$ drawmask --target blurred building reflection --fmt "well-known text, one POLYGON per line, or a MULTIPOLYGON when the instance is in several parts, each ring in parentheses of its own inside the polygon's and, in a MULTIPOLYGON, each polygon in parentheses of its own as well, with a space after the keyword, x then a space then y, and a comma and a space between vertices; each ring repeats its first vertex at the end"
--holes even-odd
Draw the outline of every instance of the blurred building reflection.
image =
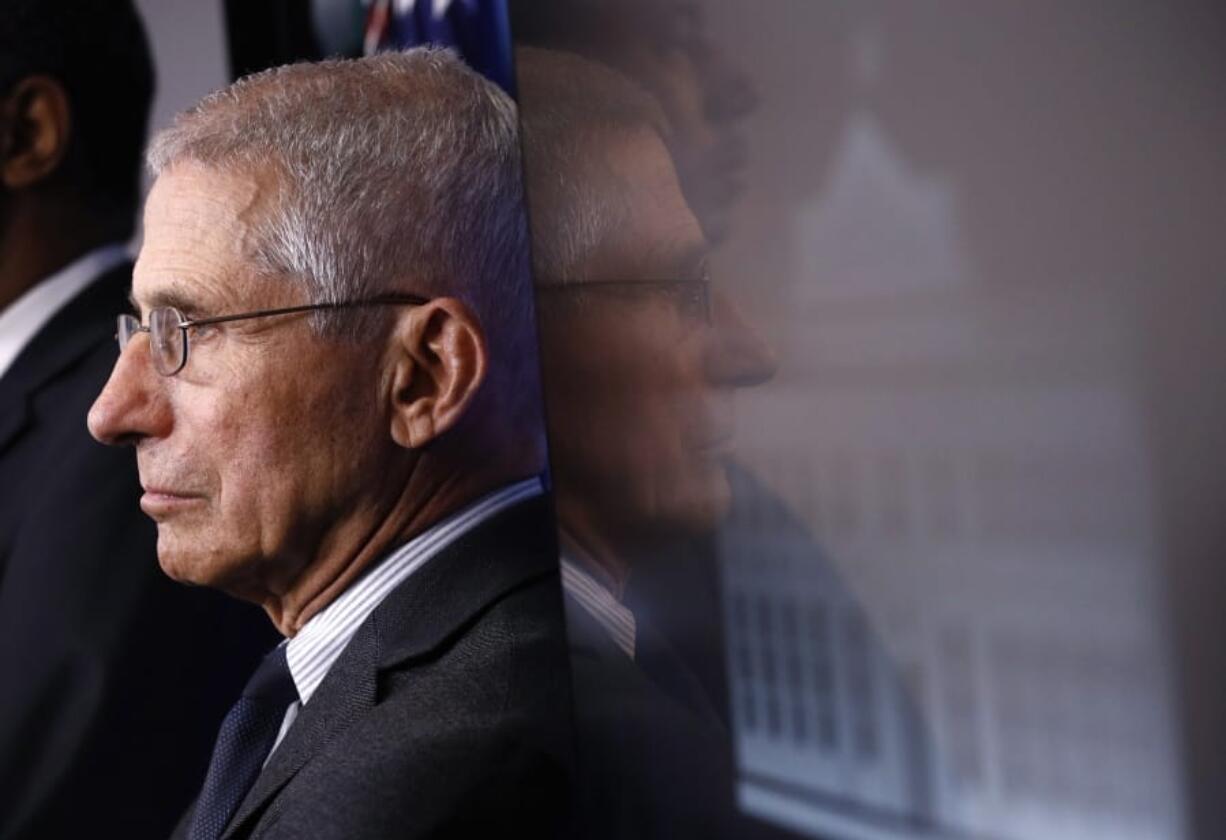
MULTIPOLYGON (((571 4, 511 5, 515 34, 615 66, 658 100, 685 196, 713 246, 710 273, 779 354, 778 375, 738 397, 737 445, 728 447, 728 511, 704 533, 672 534, 625 581, 625 599, 640 619, 663 631, 726 713, 735 752, 737 804, 760 824, 814 837, 1216 838, 1212 783, 1221 684, 1213 605, 1223 582, 1210 565, 1221 472, 1196 459, 1216 451, 1208 432, 1225 407, 1206 393, 1225 349, 1203 307, 1221 305, 1220 252, 1207 220, 1222 218, 1221 143, 1226 117, 1212 85, 1223 16, 1200 4, 1007 4, 708 0, 673 4, 571 4), (696 100, 709 130, 742 151, 715 164, 693 129, 696 100)), ((593 374, 588 394, 577 383, 551 400, 609 398, 593 374)), ((592 433, 591 446, 609 447, 611 432, 592 433)))
MULTIPOLYGON (((881 3, 857 23, 848 60, 863 101, 848 115, 829 177, 808 197, 771 192, 772 180, 806 163, 802 152, 767 159, 748 171, 747 226, 764 236, 730 239, 721 256, 728 276, 761 278, 764 254, 777 254, 770 323, 786 336, 779 379, 743 400, 741 457, 785 502, 796 529, 751 508, 729 524, 722 554, 743 805, 755 812, 817 836, 1182 837, 1184 833, 1171 646, 1143 381, 1138 371, 1136 258, 1132 244, 1096 241, 1098 226, 1129 230, 1131 205, 1111 206, 1134 186, 1113 162, 1066 162, 1069 144, 1043 148, 1035 139, 1054 129, 1074 139, 1128 125, 1140 108, 1099 99, 1095 109, 1079 110, 1039 83, 1054 76, 1067 88, 1085 64, 1097 76, 1145 36, 1099 26, 1100 54, 1044 62, 1044 44, 1078 41, 1084 20, 1050 10, 919 10, 881 3), (860 609, 884 640, 886 658, 865 657, 860 609), (995 64, 993 50, 1037 71, 1016 85, 996 78, 1018 69, 995 64), (970 54, 949 76, 938 74, 959 46, 970 54), (1080 166, 1055 185, 1046 179, 1068 165, 1080 166), (1078 225, 1049 227, 1055 215, 1078 225)), ((714 3, 747 62, 776 78, 801 78, 806 58, 779 49, 755 11, 714 3)), ((812 103, 803 88, 765 85, 758 141, 775 143, 812 103)), ((807 13, 796 7, 785 15, 794 29, 807 13)))

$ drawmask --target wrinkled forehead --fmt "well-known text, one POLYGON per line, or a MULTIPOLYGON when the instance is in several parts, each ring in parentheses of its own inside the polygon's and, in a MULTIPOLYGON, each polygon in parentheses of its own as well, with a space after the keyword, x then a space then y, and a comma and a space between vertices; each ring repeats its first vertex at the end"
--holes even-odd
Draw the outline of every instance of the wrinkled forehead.
POLYGON ((155 181, 145 206, 143 242, 133 274, 132 302, 141 313, 155 306, 172 305, 189 315, 217 311, 236 304, 248 306, 258 303, 251 295, 258 293, 260 284, 255 283, 251 255, 255 250, 258 225, 277 196, 271 178, 248 173, 219 170, 192 163, 180 163, 164 171, 155 181))
POLYGON ((656 133, 643 131, 622 139, 611 148, 607 160, 611 178, 596 187, 618 193, 607 197, 611 203, 620 203, 624 209, 621 223, 613 226, 593 256, 593 264, 584 274, 588 280, 659 280, 686 279, 697 274, 708 253, 708 246, 699 223, 684 196, 672 158, 663 142, 656 133))

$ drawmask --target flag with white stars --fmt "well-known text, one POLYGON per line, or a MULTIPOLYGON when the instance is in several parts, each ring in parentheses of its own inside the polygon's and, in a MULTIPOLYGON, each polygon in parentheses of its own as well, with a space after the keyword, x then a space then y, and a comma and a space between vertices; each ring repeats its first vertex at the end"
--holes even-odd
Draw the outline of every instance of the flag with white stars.
POLYGON ((421 45, 434 44, 453 48, 475 69, 510 93, 514 93, 511 65, 510 34, 505 0, 370 0, 364 40, 365 54, 391 49, 404 49, 421 45))

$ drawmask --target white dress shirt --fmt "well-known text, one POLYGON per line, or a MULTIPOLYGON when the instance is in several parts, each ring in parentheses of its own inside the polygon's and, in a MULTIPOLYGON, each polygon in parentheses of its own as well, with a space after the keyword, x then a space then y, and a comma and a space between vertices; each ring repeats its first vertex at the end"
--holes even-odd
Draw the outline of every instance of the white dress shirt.
POLYGON ((580 554, 576 547, 569 545, 564 548, 560 564, 560 570, 563 589, 607 632, 615 643, 630 659, 634 660, 636 639, 636 621, 632 612, 614 596, 612 592, 584 569, 574 556, 580 554))
POLYGON ((269 758, 284 738, 302 706, 307 703, 360 627, 381 602, 400 584, 445 548, 471 530, 510 506, 544 493, 540 477, 533 477, 494 491, 432 526, 403 545, 356 581, 330 604, 310 619, 294 637, 285 642, 288 667, 300 699, 289 706, 269 758))
POLYGON ((91 251, 49 277, 36 284, 0 312, 0 377, 4 376, 23 350, 50 319, 90 283, 129 258, 126 244, 112 243, 91 251))

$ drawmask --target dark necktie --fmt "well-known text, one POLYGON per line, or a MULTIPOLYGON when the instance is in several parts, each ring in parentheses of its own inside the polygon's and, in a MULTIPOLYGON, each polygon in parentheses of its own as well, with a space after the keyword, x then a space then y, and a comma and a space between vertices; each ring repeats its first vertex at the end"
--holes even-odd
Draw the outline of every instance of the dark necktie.
POLYGON ((272 748, 288 706, 299 698, 288 667, 284 645, 280 645, 267 655, 250 679, 241 696, 222 723, 202 790, 198 798, 188 835, 189 840, 215 840, 219 838, 258 776, 272 748))

